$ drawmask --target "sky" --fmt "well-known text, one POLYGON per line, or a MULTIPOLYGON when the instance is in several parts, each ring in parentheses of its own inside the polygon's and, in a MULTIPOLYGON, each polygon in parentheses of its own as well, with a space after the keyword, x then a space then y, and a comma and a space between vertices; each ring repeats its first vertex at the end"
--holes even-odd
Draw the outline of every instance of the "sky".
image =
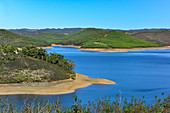
POLYGON ((132 29, 155 28, 170 28, 170 0, 0 0, 0 29, 11 29, 28 28, 32 29, 53 28, 88 28, 90 27, 110 29, 132 29))

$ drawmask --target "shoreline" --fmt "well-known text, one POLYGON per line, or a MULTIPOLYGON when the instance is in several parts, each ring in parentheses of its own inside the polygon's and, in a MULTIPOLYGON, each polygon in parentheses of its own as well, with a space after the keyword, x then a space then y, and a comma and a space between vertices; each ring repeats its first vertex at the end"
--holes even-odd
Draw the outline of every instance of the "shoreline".
POLYGON ((143 48, 145 47, 135 48, 107 48, 109 49, 105 48, 80 48, 77 50, 83 51, 87 51, 102 52, 123 52, 138 51, 153 50, 169 49, 170 49, 170 46, 164 46, 162 47, 151 47, 143 48))
POLYGON ((42 48, 43 49, 51 49, 55 47, 49 46, 46 47, 37 47, 38 49, 42 48))
MULTIPOLYGON (((37 47, 38 49, 42 48, 43 49, 51 49, 55 47, 49 46, 46 47, 37 47)), ((21 50, 23 49, 18 47, 18 48, 16 49, 21 50)))
POLYGON ((64 47, 68 47, 77 48, 81 48, 81 46, 70 45, 66 45, 56 44, 51 44, 51 46, 55 46, 64 47))
MULTIPOLYGON (((146 47, 131 48, 81 48, 81 46, 67 45, 52 44, 51 47, 54 48, 52 46, 67 47, 79 48, 76 50, 85 51, 100 52, 123 52, 138 51, 153 50, 169 49, 170 49, 170 46, 155 47, 148 47, 144 48, 146 47)), ((49 49, 51 49, 50 47, 49 49)))
MULTIPOLYGON (((139 51, 154 50, 169 49, 170 49, 170 46, 155 47, 148 47, 144 48, 146 47, 131 48, 81 48, 81 46, 69 45, 65 45, 55 44, 51 44, 51 46, 43 47, 37 47, 38 49, 42 48, 43 49, 51 49, 55 47, 55 46, 58 47, 56 46, 60 47, 64 47, 79 48, 76 50, 85 51, 100 52, 126 52, 135 51, 139 51)), ((20 50, 22 50, 22 48, 17 48, 20 50)))
POLYGON ((49 82, 41 83, 31 83, 13 84, 0 84, 0 95, 15 95, 22 94, 45 95, 53 95, 66 94, 75 92, 78 89, 86 87, 94 84, 109 85, 116 84, 116 83, 110 80, 104 79, 91 79, 87 76, 83 75, 77 73, 76 76, 76 80, 69 79, 63 80, 55 81, 48 83, 49 82))

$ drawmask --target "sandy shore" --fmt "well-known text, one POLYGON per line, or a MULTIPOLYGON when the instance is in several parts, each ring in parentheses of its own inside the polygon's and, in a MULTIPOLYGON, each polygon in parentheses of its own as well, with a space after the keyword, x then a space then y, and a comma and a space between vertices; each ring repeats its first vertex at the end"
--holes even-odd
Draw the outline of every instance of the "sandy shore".
MULTIPOLYGON (((170 46, 156 47, 151 47, 143 48, 145 47, 133 48, 81 48, 81 46, 67 45, 52 44, 51 46, 43 47, 37 47, 38 49, 42 48, 43 49, 48 49, 55 48, 53 46, 65 47, 69 47, 78 48, 78 50, 83 51, 87 51, 102 52, 122 52, 137 51, 152 50, 166 49, 170 49, 170 46)), ((22 48, 17 48, 20 50, 22 50, 22 48)))
POLYGON ((103 52, 122 52, 137 51, 152 50, 166 49, 170 49, 170 46, 158 47, 151 47, 143 48, 145 47, 133 48, 81 48, 81 46, 67 45, 60 45, 52 44, 52 46, 68 47, 80 48, 77 50, 84 51, 88 51, 103 52))
POLYGON ((123 48, 114 48, 116 49, 111 48, 107 49, 103 48, 80 48, 77 50, 86 51, 90 51, 103 52, 123 52, 136 51, 152 50, 166 49, 170 49, 170 46, 166 46, 162 47, 155 47, 141 48, 131 48, 127 49, 123 48))
MULTIPOLYGON (((38 49, 42 48, 43 49, 51 49, 55 47, 49 46, 46 47, 37 47, 38 49)), ((22 48, 17 48, 18 50, 22 50, 22 48)))
POLYGON ((77 75, 76 80, 69 79, 57 81, 52 82, 40 83, 31 83, 13 84, 0 84, 0 95, 10 95, 23 94, 27 94, 44 95, 52 95, 63 94, 72 93, 76 91, 74 90, 81 88, 86 87, 93 84, 101 84, 105 85, 110 84, 117 84, 114 82, 109 80, 103 79, 89 79, 89 77, 84 75, 78 74, 77 75))
POLYGON ((70 47, 77 48, 81 48, 81 46, 69 45, 63 45, 57 44, 53 44, 50 46, 54 46, 65 47, 70 47))
POLYGON ((46 46, 48 47, 37 47, 38 49, 42 48, 43 49, 52 49, 54 47, 50 46, 46 46))

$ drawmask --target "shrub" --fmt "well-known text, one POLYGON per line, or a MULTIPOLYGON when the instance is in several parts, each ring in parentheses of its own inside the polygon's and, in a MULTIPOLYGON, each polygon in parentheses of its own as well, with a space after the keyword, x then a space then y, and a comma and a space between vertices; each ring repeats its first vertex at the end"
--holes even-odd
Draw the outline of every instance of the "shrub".
POLYGON ((0 107, 1 113, 11 112, 17 112, 26 113, 24 112, 30 113, 34 112, 35 113, 40 113, 38 112, 45 113, 53 112, 58 113, 64 113, 62 112, 69 113, 149 113, 156 112, 161 113, 159 112, 169 113, 170 111, 170 104, 169 95, 168 98, 164 98, 163 100, 159 99, 156 98, 153 104, 147 104, 143 97, 143 99, 139 99, 132 97, 130 101, 129 101, 126 99, 123 100, 122 97, 117 95, 114 100, 110 100, 113 98, 109 97, 104 97, 101 99, 96 99, 96 101, 89 101, 88 104, 82 105, 82 101, 77 98, 77 96, 74 96, 74 102, 72 106, 70 107, 66 107, 61 104, 61 99, 56 100, 55 104, 53 104, 47 101, 43 102, 40 100, 38 100, 38 103, 34 104, 32 104, 36 102, 31 102, 31 98, 27 98, 24 102, 24 104, 21 108, 21 106, 17 106, 17 101, 13 101, 12 99, 5 98, 1 98, 0 101, 0 107))

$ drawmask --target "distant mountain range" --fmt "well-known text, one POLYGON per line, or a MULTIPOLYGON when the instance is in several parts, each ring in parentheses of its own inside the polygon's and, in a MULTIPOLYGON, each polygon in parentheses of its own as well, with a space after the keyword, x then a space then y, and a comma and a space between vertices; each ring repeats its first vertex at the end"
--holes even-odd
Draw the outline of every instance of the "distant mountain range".
MULTIPOLYGON (((59 33, 64 34, 73 34, 80 31, 84 29, 87 29, 85 28, 65 28, 61 29, 59 28, 57 29, 53 28, 49 29, 51 28, 41 29, 28 29, 24 28, 26 29, 5 29, 14 33, 15 33, 23 35, 35 35, 41 33, 57 33, 61 34, 59 33)), ((159 31, 170 30, 170 29, 135 29, 129 30, 113 29, 104 29, 102 30, 110 31, 114 30, 119 31, 123 31, 129 33, 137 33, 141 32, 154 31, 159 31)))
POLYGON ((71 28, 57 29, 53 29, 55 28, 50 29, 46 28, 48 29, 5 29, 14 33, 15 33, 23 35, 36 35, 42 33, 51 33, 66 34, 67 35, 68 34, 72 34, 80 31, 84 29, 85 28, 71 28))
POLYGON ((131 30, 121 30, 119 31, 124 31, 130 33, 137 33, 144 32, 157 31, 161 31, 170 30, 170 29, 133 29, 131 30))

